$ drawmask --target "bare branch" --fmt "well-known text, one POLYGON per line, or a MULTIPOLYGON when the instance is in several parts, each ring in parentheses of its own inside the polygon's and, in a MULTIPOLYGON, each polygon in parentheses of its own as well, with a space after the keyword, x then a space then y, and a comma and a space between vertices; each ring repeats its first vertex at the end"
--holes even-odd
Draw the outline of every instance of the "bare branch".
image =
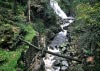
MULTIPOLYGON (((69 56, 65 56, 60 54, 58 54, 48 51, 44 50, 44 52, 54 55, 60 57, 67 59, 76 61, 82 63, 82 61, 69 56)), ((21 41, 33 47, 37 50, 41 51, 43 50, 39 48, 29 42, 24 40, 21 38, 19 38, 21 41)))

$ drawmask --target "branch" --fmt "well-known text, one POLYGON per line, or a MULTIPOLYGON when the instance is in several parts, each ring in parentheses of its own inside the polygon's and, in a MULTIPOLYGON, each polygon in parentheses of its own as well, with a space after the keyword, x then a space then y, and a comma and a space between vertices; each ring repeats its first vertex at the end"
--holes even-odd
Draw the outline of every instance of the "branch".
MULTIPOLYGON (((64 56, 60 54, 58 54, 48 51, 44 50, 44 52, 54 55, 60 57, 67 59, 76 61, 82 63, 82 61, 71 57, 69 56, 64 56)), ((21 41, 33 47, 37 50, 41 51, 43 50, 39 48, 29 42, 24 40, 21 38, 19 38, 21 41)))

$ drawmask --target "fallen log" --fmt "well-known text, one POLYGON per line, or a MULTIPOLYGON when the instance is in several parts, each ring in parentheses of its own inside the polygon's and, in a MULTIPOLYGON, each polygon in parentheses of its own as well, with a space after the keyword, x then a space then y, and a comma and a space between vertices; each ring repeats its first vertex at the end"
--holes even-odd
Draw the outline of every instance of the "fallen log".
MULTIPOLYGON (((45 52, 53 55, 67 59, 76 61, 80 63, 82 63, 82 61, 77 59, 70 56, 66 56, 59 54, 55 53, 45 50, 43 51, 45 52)), ((19 38, 21 41, 33 47, 37 50, 41 51, 43 50, 39 48, 29 42, 24 40, 21 38, 19 38)))

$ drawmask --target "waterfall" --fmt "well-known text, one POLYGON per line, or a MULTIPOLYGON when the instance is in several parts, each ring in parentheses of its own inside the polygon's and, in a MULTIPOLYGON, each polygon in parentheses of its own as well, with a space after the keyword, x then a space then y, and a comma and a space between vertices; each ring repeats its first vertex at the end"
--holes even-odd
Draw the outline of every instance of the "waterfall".
POLYGON ((52 0, 50 0, 50 5, 53 9, 56 14, 61 18, 64 20, 64 19, 69 21, 67 22, 69 23, 65 23, 61 25, 62 30, 63 28, 63 27, 67 26, 74 21, 74 18, 72 17, 68 17, 60 7, 57 2, 58 1, 52 0))
MULTIPOLYGON (((74 20, 74 18, 72 17, 68 17, 60 7, 57 2, 58 1, 52 0, 50 0, 50 5, 53 10, 54 10, 55 14, 57 14, 62 20, 66 20, 69 22, 65 22, 65 23, 60 25, 60 27, 61 27, 63 31, 60 31, 57 35, 53 40, 49 46, 48 44, 47 50, 52 52, 55 53, 61 54, 61 52, 59 48, 61 44, 62 44, 68 40, 66 36, 67 34, 67 30, 64 29, 64 27, 69 26, 74 20)), ((45 71, 65 71, 68 67, 69 66, 67 61, 64 59, 50 54, 46 53, 46 56, 43 58, 45 66, 45 71)))

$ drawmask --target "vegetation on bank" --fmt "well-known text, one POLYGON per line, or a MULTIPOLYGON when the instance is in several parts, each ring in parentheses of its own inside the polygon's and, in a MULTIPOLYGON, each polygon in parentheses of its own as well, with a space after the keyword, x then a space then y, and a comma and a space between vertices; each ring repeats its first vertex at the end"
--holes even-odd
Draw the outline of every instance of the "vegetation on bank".
MULTIPOLYGON (((15 43, 19 40, 16 38, 20 35, 23 36, 23 39, 28 41, 31 42, 36 33, 37 32, 43 35, 48 35, 47 40, 49 40, 53 39, 57 32, 59 32, 59 24, 60 24, 58 19, 59 17, 55 15, 52 9, 49 5, 49 1, 45 0, 29 0, 31 1, 30 6, 31 4, 30 16, 30 20, 29 22, 27 18, 29 17, 27 10, 27 1, 25 0, 0 0, 0 71, 14 71, 18 70, 22 71, 26 68, 25 67, 23 62, 20 62, 20 64, 18 64, 18 60, 20 59, 22 52, 25 52, 28 48, 29 46, 24 44, 24 46, 22 42, 15 43), (48 34, 49 32, 49 36, 48 34)), ((68 27, 69 31, 71 34, 72 38, 71 43, 71 47, 70 52, 75 54, 71 54, 78 58, 85 62, 81 64, 78 64, 72 61, 72 62, 69 68, 69 71, 99 71, 100 69, 100 46, 100 19, 100 1, 98 0, 73 0, 75 1, 67 0, 57 0, 59 4, 66 14, 75 17, 75 22, 68 27)))
MULTIPOLYGON (((18 68, 18 60, 20 57, 22 52, 25 51, 26 51, 26 48, 27 50, 29 46, 25 45, 24 45, 20 42, 16 43, 16 41, 18 41, 17 37, 21 35, 22 37, 23 35, 23 39, 29 41, 30 43, 35 35, 35 32, 32 26, 32 24, 26 22, 26 24, 24 20, 26 20, 24 15, 23 15, 24 13, 23 8, 25 7, 20 5, 20 3, 17 7, 17 15, 14 15, 13 12, 13 1, 0 1, 0 71, 16 71, 18 68)), ((23 63, 22 65, 24 65, 23 63)))

